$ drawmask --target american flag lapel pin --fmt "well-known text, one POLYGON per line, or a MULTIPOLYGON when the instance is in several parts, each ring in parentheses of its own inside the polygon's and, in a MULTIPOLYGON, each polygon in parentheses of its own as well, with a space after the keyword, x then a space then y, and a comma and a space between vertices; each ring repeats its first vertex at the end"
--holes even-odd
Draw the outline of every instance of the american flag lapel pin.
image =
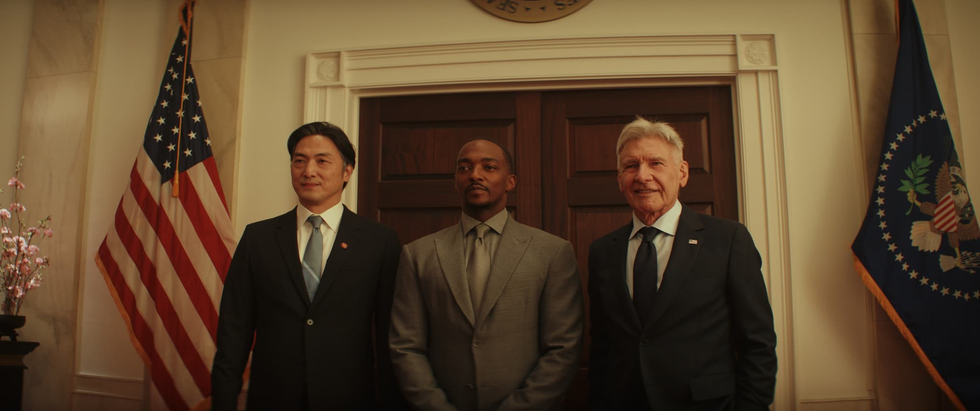
POLYGON ((694 239, 689 239, 688 242, 688 244, 694 245, 698 244, 698 240, 694 239))

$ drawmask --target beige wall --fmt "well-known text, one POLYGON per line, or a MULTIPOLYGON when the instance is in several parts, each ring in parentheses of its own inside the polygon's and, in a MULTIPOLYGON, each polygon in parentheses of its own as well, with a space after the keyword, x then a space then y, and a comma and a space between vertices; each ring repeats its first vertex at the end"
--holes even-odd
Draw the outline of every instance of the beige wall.
MULTIPOLYGON (((890 79, 895 50, 886 44, 889 0, 767 0, 679 2, 651 2, 647 0, 596 1, 567 18, 543 24, 518 24, 496 19, 465 0, 384 1, 368 2, 295 0, 242 2, 212 0, 199 4, 198 45, 194 56, 198 79, 212 84, 210 91, 201 85, 211 133, 224 132, 230 142, 217 156, 239 234, 246 223, 278 214, 292 206, 295 198, 288 183, 284 138, 304 119, 305 54, 319 51, 454 42, 597 36, 761 33, 775 35, 789 221, 789 252, 792 316, 786 319, 793 334, 779 343, 793 345, 793 357, 780 359, 791 367, 795 396, 790 409, 869 409, 874 390, 885 387, 877 376, 903 347, 875 344, 887 327, 874 319, 874 309, 852 267, 849 247, 867 205, 866 170, 871 169, 881 134, 880 105, 887 106, 888 90, 878 84, 882 75, 890 79), (850 35, 848 21, 853 21, 855 36, 850 35), (213 118, 225 121, 219 131, 213 118), (216 17, 231 15, 230 24, 216 17)), ((162 72, 165 55, 175 34, 174 1, 103 0, 100 12, 100 33, 93 110, 80 113, 92 122, 87 164, 73 179, 87 188, 81 207, 83 229, 63 247, 80 250, 76 261, 80 269, 78 331, 71 341, 42 341, 44 345, 77 344, 74 383, 28 388, 29 398, 53 391, 89 390, 74 397, 78 409, 138 409, 143 398, 141 366, 92 258, 124 188, 162 72)), ((980 109, 980 82, 975 74, 978 7, 969 0, 919 0, 919 12, 932 37, 928 42, 947 111, 980 109)), ((22 108, 28 51, 5 46, 11 56, 0 67, 16 80, 4 80, 0 103, 22 108)), ((970 137, 980 131, 977 116, 960 115, 961 153, 971 182, 980 181, 980 143, 970 137)), ((11 14, 30 18, 31 6, 16 2, 0 4, 0 24, 11 14)), ((17 40, 29 36, 30 24, 17 20, 0 28, 17 40)), ((28 359, 29 373, 42 370, 28 359)), ((0 153, 0 177, 5 158, 0 153)))
MULTIPOLYGON (((0 38, 6 39, 3 48, 7 58, 0 59, 0 178, 9 178, 8 174, 12 175, 16 161, 21 112, 27 66, 27 56, 32 24, 33 0, 13 0, 0 2, 0 38)), ((0 204, 8 204, 13 197, 8 189, 0 197, 0 204)))
POLYGON ((945 2, 953 68, 953 74, 955 78, 960 117, 961 143, 959 147, 961 157, 967 166, 967 177, 975 193, 980 193, 980 139, 976 138, 980 130, 980 95, 980 78, 977 74, 977 67, 980 67, 980 53, 976 53, 977 41, 980 37, 980 26, 975 23, 980 20, 980 2, 972 0, 946 0, 945 2))

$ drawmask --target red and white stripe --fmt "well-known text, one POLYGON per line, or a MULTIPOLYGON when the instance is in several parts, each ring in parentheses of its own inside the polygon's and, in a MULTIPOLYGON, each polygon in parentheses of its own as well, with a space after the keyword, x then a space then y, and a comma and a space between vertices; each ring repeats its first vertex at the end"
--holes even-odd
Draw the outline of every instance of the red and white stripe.
POLYGON ((940 200, 935 210, 933 218, 933 222, 937 229, 944 232, 956 232, 958 228, 958 217, 955 209, 955 205, 951 193, 947 193, 940 200))
POLYGON ((134 344, 148 366, 153 382, 170 409, 187 409, 210 396, 210 372, 216 347, 216 334, 221 291, 235 245, 234 234, 213 156, 179 174, 179 197, 172 197, 172 182, 160 184, 160 174, 142 147, 130 175, 130 183, 117 208, 113 224, 98 251, 96 259, 112 294, 130 329, 134 344))

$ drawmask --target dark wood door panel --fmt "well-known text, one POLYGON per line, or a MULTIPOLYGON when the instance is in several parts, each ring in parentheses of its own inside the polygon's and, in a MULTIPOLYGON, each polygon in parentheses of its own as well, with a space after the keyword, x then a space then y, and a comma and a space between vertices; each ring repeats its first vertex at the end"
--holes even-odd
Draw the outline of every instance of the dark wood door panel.
POLYGON ((448 208, 426 208, 422 209, 402 208, 384 209, 381 213, 380 223, 395 229, 401 242, 406 244, 433 232, 432 227, 447 227, 459 222, 461 215, 457 206, 448 208))
POLYGON ((517 107, 515 103, 518 93, 506 92, 498 93, 481 93, 447 94, 400 96, 378 98, 380 105, 380 121, 384 123, 415 122, 435 121, 434 122, 496 119, 513 119, 517 117, 517 107))
POLYGON ((564 236, 569 233, 570 215, 561 206, 625 204, 625 199, 618 189, 615 146, 619 131, 637 115, 670 123, 685 140, 684 158, 689 163, 691 176, 687 187, 681 190, 680 197, 684 203, 712 203, 709 209, 721 216, 734 219, 738 218, 733 133, 731 121, 731 92, 728 86, 549 92, 543 95, 544 121, 541 134, 549 137, 542 142, 549 154, 545 159, 545 208, 555 212, 545 219, 557 234, 564 236))
POLYGON ((456 155, 461 146, 469 140, 477 136, 493 139, 507 146, 514 147, 514 119, 494 120, 444 121, 428 121, 409 123, 384 123, 380 140, 381 150, 381 181, 400 180, 404 181, 430 179, 452 180, 454 176, 456 155))
MULTIPOLYGON (((361 100, 358 212, 379 221, 387 219, 386 214, 397 215, 401 209, 428 209, 427 213, 448 214, 440 219, 424 219, 413 222, 424 226, 423 231, 433 232, 445 226, 433 224, 443 221, 458 221, 460 199, 454 188, 455 162, 459 147, 473 138, 488 138, 499 142, 513 154, 518 177, 518 186, 508 197, 508 205, 514 212, 515 218, 523 223, 539 227, 541 211, 540 196, 540 92, 518 93, 474 93, 454 95, 431 95, 367 98, 361 100)), ((417 236, 414 228, 404 232, 395 225, 403 241, 417 236)))

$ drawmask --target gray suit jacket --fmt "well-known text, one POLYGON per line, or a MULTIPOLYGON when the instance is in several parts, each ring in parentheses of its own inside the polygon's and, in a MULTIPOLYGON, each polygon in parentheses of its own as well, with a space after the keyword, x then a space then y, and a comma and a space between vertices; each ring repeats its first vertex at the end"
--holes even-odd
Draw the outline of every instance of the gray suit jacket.
POLYGON ((584 311, 581 285, 573 249, 569 242, 540 230, 523 225, 509 217, 495 254, 480 313, 473 311, 465 270, 464 239, 458 224, 412 242, 403 248, 397 276, 390 331, 390 347, 396 377, 407 400, 414 408, 422 410, 545 410, 558 407, 578 368, 582 341, 584 311))

